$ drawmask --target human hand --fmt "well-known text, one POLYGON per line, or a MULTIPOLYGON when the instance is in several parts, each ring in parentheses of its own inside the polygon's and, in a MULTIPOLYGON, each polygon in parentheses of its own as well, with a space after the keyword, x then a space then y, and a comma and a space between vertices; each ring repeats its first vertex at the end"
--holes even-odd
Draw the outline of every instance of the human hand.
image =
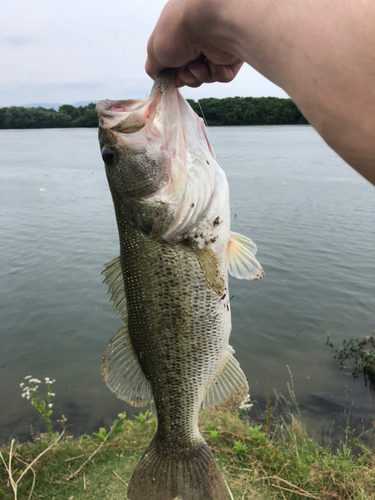
POLYGON ((225 4, 224 0, 208 0, 204 2, 195 0, 170 0, 164 8, 157 24, 148 42, 148 57, 146 63, 146 71, 154 80, 161 70, 169 67, 178 68, 176 79, 177 86, 199 87, 202 83, 221 82, 229 82, 235 78, 243 63, 235 52, 235 45, 228 34, 231 30, 226 30, 226 24, 222 22, 225 4))

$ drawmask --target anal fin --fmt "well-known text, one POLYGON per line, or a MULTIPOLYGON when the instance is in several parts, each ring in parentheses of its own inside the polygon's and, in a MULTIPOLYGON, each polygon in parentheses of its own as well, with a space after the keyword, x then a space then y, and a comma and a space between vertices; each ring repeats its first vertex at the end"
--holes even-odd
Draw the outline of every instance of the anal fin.
POLYGON ((245 375, 240 367, 239 363, 233 356, 234 351, 228 345, 228 354, 223 366, 212 383, 207 389, 202 405, 203 409, 210 407, 216 410, 225 410, 237 407, 244 401, 249 391, 248 383, 245 375))

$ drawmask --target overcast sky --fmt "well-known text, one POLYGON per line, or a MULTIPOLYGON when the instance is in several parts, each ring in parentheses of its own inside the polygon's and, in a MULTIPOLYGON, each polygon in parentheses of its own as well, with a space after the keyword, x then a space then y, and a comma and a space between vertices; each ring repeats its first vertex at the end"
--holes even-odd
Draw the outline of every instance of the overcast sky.
MULTIPOLYGON (((0 0, 0 107, 33 103, 72 103, 78 101, 146 97, 151 87, 151 81, 144 71, 147 40, 167 0, 0 0)), ((248 66, 243 68, 235 80, 229 84, 207 84, 197 89, 186 89, 182 92, 186 98, 245 96, 273 96, 286 97, 286 93, 248 66)))

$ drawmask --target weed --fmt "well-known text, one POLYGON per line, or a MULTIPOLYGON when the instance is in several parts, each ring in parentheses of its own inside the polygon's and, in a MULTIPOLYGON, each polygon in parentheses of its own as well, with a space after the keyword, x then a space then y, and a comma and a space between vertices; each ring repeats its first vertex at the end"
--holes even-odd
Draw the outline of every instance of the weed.
MULTIPOLYGON (((118 416, 120 420, 115 419, 111 427, 110 428, 110 432, 117 436, 120 432, 128 426, 132 426, 133 424, 131 421, 126 419, 126 413, 119 413, 118 416)), ((104 427, 100 427, 97 433, 94 432, 93 435, 97 437, 103 441, 107 438, 109 434, 104 427)), ((136 418, 140 419, 141 423, 144 423, 145 419, 147 418, 148 412, 144 413, 146 414, 141 414, 136 418)), ((86 441, 92 438, 88 437, 87 436, 86 441)))
POLYGON ((266 443, 267 441, 267 437, 265 433, 263 431, 263 426, 261 423, 260 425, 254 426, 255 427, 249 426, 250 435, 251 439, 260 443, 266 443))
POLYGON ((235 441, 234 445, 234 449, 237 454, 239 455, 243 455, 246 453, 247 449, 247 445, 243 443, 240 441, 235 441))
POLYGON ((210 436, 211 438, 216 440, 218 436, 218 431, 213 430, 211 431, 210 432, 210 436))
POLYGON ((149 410, 148 410, 144 413, 139 413, 139 415, 138 416, 134 415, 134 417, 140 424, 144 424, 149 416, 151 416, 151 414, 149 410))
POLYGON ((328 332, 326 343, 334 352, 333 356, 335 359, 339 359, 341 369, 345 368, 347 360, 353 360, 352 372, 353 378, 358 378, 361 373, 364 375, 365 384, 370 386, 368 387, 375 393, 375 331, 371 331, 367 336, 361 337, 353 337, 350 339, 343 339, 343 345, 340 349, 336 348, 330 340, 330 336, 328 332))
POLYGON ((101 440, 103 441, 105 440, 107 436, 107 432, 105 428, 101 427, 100 428, 98 433, 93 433, 93 435, 97 437, 101 440))
POLYGON ((39 384, 41 384, 40 380, 29 375, 25 377, 26 382, 21 383, 20 386, 22 389, 22 397, 30 401, 33 406, 35 407, 46 424, 47 432, 52 433, 53 429, 51 419, 53 403, 51 403, 51 398, 56 394, 51 392, 51 385, 55 382, 54 378, 52 381, 49 377, 45 377, 45 383, 47 387, 47 392, 46 401, 41 399, 39 395, 39 384))

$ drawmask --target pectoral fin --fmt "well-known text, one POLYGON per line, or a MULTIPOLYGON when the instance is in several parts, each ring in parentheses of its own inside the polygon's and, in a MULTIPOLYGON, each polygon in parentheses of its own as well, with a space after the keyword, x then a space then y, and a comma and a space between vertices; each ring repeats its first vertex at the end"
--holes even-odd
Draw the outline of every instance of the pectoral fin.
POLYGON ((211 249, 207 248, 200 249, 199 247, 193 247, 201 268, 209 285, 218 295, 222 295, 226 287, 224 278, 221 272, 219 262, 215 254, 211 249))
POLYGON ((228 354, 223 366, 212 383, 207 389, 202 405, 204 410, 208 407, 212 407, 216 410, 225 410, 237 407, 243 402, 248 394, 249 390, 247 379, 238 362, 233 355, 234 351, 228 345, 228 354))
POLYGON ((228 269, 231 275, 239 279, 256 280, 262 278, 264 275, 264 271, 255 257, 257 247, 251 239, 237 233, 231 232, 228 243, 228 269))

